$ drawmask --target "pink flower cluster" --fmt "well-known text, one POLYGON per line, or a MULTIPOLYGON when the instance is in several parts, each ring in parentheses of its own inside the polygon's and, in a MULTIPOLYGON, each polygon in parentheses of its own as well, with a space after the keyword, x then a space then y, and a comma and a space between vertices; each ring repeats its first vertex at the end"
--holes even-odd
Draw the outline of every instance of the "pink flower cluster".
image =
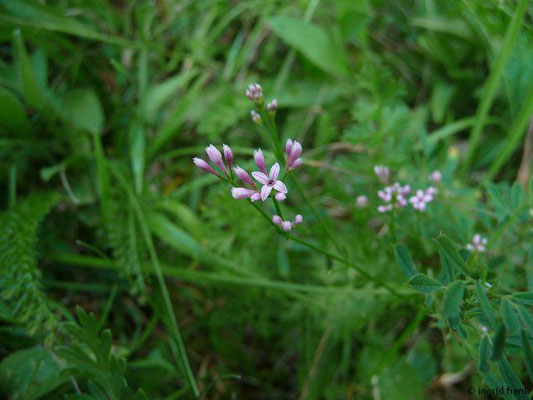
POLYGON ((281 217, 275 214, 272 218, 272 222, 276 225, 280 226, 283 230, 287 232, 291 230, 293 226, 295 226, 302 223, 303 219, 302 215, 298 214, 295 217, 293 222, 289 221, 283 221, 281 217))
MULTIPOLYGON (((224 158, 228 165, 227 169, 225 165, 220 152, 216 147, 211 144, 205 149, 209 159, 212 163, 216 165, 219 170, 227 177, 231 176, 230 175, 229 171, 231 171, 233 160, 233 153, 230 147, 224 144, 223 146, 224 158)), ((209 163, 202 159, 194 156, 193 161, 195 165, 206 172, 211 173, 220 178, 221 176, 213 169, 209 163)))
POLYGON ((393 185, 385 187, 384 189, 378 191, 378 197, 387 204, 378 206, 378 212, 383 213, 390 211, 394 208, 401 208, 407 206, 407 201, 405 197, 409 194, 410 190, 410 186, 408 185, 402 186, 398 183, 394 183, 393 185))
MULTIPOLYGON (((397 182, 392 185, 388 186, 377 192, 379 198, 387 204, 378 205, 377 210, 381 213, 385 213, 391 211, 395 208, 404 208, 409 202, 414 209, 421 212, 425 210, 428 203, 434 200, 434 196, 439 192, 436 188, 431 186, 423 190, 417 190, 416 193, 407 200, 407 197, 411 190, 410 185, 401 185, 397 182)), ((379 180, 383 183, 388 182, 390 175, 390 171, 388 167, 381 165, 375 165, 374 171, 379 180)), ((368 203, 368 199, 364 196, 357 197, 357 207, 364 208, 368 203)), ((435 183, 439 183, 441 179, 441 175, 439 171, 433 171, 429 178, 435 183)))
POLYGON ((489 241, 485 238, 481 237, 481 235, 477 234, 476 233, 473 237, 472 242, 466 245, 467 250, 468 250, 473 253, 476 252, 481 253, 486 251, 486 246, 488 242, 489 241))
POLYGON ((432 187, 429 187, 425 190, 417 190, 414 196, 410 197, 409 201, 412 205, 414 209, 421 212, 425 210, 426 204, 432 201, 434 197, 438 192, 436 188, 432 187))

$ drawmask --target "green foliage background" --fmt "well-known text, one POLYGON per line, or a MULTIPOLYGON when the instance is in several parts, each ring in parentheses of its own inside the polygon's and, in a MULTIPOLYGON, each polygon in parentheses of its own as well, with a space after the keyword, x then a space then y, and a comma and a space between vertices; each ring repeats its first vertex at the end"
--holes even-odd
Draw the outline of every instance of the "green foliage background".
POLYGON ((502 395, 510 399, 526 399, 533 386, 533 278, 531 157, 533 129, 527 127, 533 112, 533 8, 528 0, 465 0, 461 2, 369 0, 228 1, 0 0, 0 288, 0 393, 7 399, 190 399, 415 399, 466 398, 468 389, 508 387, 524 392, 502 395), (285 214, 304 214, 304 222, 292 234, 322 249, 321 253, 279 234, 251 205, 232 199, 228 187, 196 169, 190 160, 210 145, 231 144, 239 164, 251 171, 253 148, 262 147, 270 164, 275 157, 249 117, 253 105, 243 96, 248 83, 261 82, 267 99, 278 99, 277 122, 281 138, 302 141, 304 165, 288 183, 291 196, 283 205, 285 214), (390 166, 394 179, 418 189, 427 186, 431 170, 443 171, 438 196, 425 213, 403 210, 392 217, 377 212, 379 184, 372 169, 377 163, 390 166), (476 231, 488 238, 488 252, 474 256, 463 250, 476 231), (357 195, 369 196, 370 208, 357 208, 357 195), (297 195, 297 182, 308 199, 297 195), (394 288, 396 296, 376 281, 394 288))

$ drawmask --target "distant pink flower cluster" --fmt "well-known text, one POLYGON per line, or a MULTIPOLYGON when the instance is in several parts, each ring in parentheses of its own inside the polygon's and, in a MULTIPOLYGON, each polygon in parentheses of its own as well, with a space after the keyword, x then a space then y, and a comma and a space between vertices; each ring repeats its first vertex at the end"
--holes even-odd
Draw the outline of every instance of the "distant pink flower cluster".
POLYGON ((298 214, 295 217, 293 222, 289 221, 283 221, 281 217, 277 215, 272 216, 272 221, 274 224, 279 226, 286 232, 291 231, 292 227, 302 223, 303 219, 302 215, 298 214))
POLYGON ((486 246, 488 242, 489 241, 485 238, 481 237, 481 235, 476 233, 473 237, 472 242, 466 245, 467 250, 468 250, 473 253, 478 252, 476 253, 481 253, 486 251, 486 246))
MULTIPOLYGON (((395 208, 402 208, 406 206, 410 203, 414 209, 421 212, 425 210, 428 203, 434 200, 434 198, 438 191, 435 187, 431 186, 423 190, 417 190, 413 196, 407 198, 411 191, 410 185, 402 185, 397 182, 393 184, 385 187, 377 192, 378 197, 385 203, 377 207, 378 212, 383 213, 391 211, 395 208)), ((377 164, 374 168, 374 172, 380 182, 387 184, 390 178, 390 169, 386 166, 377 164)), ((369 200, 365 195, 357 196, 356 203, 359 208, 364 208, 368 206, 369 200)), ((430 176, 430 180, 435 184, 440 183, 442 177, 440 171, 433 171, 430 176)))
POLYGON ((392 185, 386 187, 382 190, 378 190, 378 197, 387 204, 381 205, 377 208, 380 213, 384 213, 390 211, 394 208, 404 208, 407 204, 406 196, 408 195, 411 189, 409 185, 402 186, 397 182, 392 185))

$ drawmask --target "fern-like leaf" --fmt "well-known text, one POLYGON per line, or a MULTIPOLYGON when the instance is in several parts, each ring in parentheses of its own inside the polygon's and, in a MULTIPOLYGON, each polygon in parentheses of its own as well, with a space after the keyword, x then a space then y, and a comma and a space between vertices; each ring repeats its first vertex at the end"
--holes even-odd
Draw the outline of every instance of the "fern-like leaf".
POLYGON ((43 218, 57 202, 59 198, 58 193, 49 193, 34 194, 18 202, 10 209, 0 213, 0 298, 11 310, 13 319, 18 323, 26 328, 29 333, 33 334, 38 331, 48 333, 54 329, 57 319, 50 309, 47 297, 42 291, 41 280, 41 273, 37 266, 35 250, 38 225, 43 218))

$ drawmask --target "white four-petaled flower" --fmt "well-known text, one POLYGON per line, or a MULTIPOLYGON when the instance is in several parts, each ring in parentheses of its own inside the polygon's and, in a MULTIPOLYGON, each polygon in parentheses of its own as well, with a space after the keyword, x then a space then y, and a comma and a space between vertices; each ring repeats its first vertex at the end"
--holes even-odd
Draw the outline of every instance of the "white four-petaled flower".
POLYGON ((280 193, 287 194, 287 189, 285 185, 282 181, 278 180, 278 176, 280 171, 280 167, 278 163, 276 163, 271 167, 268 177, 265 173, 257 171, 252 172, 252 176, 259 182, 263 185, 261 189, 261 198, 264 202, 267 199, 273 189, 280 193))

